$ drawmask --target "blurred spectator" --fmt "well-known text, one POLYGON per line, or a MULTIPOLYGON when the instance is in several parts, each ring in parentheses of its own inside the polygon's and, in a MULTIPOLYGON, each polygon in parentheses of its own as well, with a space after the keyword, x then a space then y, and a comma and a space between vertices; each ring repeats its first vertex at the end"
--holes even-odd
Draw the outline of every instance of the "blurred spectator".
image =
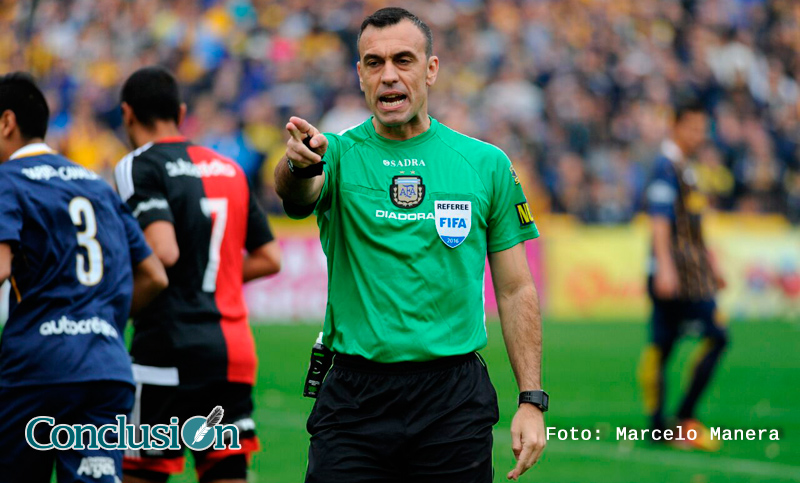
POLYGON ((736 195, 738 208, 744 211, 759 213, 784 211, 786 198, 783 190, 782 181, 785 168, 775 156, 771 140, 760 124, 759 119, 749 119, 745 125, 747 150, 734 166, 734 171, 736 183, 736 195))
POLYGON ((708 144, 701 148, 697 156, 697 163, 696 167, 697 181, 698 188, 703 192, 707 194, 711 206, 717 209, 728 209, 731 207, 734 188, 734 179, 733 175, 724 163, 721 155, 718 149, 712 144, 708 144))
MULTIPOLYGON (((432 25, 441 70, 430 112, 453 128, 496 144, 510 155, 538 212, 548 207, 594 223, 625 223, 640 207, 641 189, 667 127, 674 104, 689 95, 703 99, 713 119, 712 143, 696 159, 701 184, 717 209, 783 213, 800 222, 800 85, 800 8, 795 0, 693 1, 641 0, 409 1, 404 5, 432 25)), ((0 70, 30 69, 39 78, 53 108, 51 135, 65 153, 101 173, 114 164, 123 150, 116 107, 120 80, 142 65, 158 62, 176 71, 191 112, 182 129, 187 135, 236 159, 258 186, 268 207, 280 209, 271 187, 271 169, 282 155, 287 115, 298 114, 334 133, 361 122, 368 114, 358 88, 356 39, 363 16, 388 3, 380 1, 332 0, 320 3, 309 0, 87 0, 20 2, 0 1, 0 70)))

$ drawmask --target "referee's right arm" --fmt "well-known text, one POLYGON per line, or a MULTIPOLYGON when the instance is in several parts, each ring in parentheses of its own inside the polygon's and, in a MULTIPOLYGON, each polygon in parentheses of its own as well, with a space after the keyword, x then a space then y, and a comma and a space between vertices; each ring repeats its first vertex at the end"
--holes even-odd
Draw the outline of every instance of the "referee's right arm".
POLYGON ((291 136, 287 143, 287 153, 275 169, 276 191, 286 204, 301 207, 313 206, 319 198, 324 184, 325 174, 306 179, 294 176, 289 169, 287 160, 291 160, 294 166, 301 169, 321 162, 328 147, 328 140, 312 125, 303 119, 296 117, 292 117, 285 127, 291 136), (308 147, 302 141, 309 136, 308 147))

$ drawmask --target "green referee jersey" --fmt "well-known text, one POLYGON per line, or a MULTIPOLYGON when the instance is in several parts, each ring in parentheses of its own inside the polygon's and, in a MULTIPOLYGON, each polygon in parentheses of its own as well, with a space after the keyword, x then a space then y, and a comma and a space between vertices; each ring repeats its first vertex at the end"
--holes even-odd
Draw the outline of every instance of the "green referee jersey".
POLYGON ((371 119, 338 135, 326 134, 330 144, 324 158, 325 182, 314 212, 317 216, 322 247, 327 256, 329 287, 323 342, 335 352, 361 356, 377 362, 421 361, 462 354, 483 348, 487 342, 484 307, 484 273, 486 253, 501 251, 539 235, 515 171, 508 157, 497 147, 456 132, 433 119, 428 131, 404 142, 385 139, 376 133, 371 119))

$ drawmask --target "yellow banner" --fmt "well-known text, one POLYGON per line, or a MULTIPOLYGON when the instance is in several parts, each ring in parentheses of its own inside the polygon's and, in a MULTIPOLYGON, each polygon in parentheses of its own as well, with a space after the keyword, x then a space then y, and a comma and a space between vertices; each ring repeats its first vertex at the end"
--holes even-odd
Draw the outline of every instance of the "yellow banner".
MULTIPOLYGON (((560 219, 548 220, 544 225, 542 239, 547 315, 566 321, 592 319, 645 321, 649 316, 650 305, 646 292, 646 282, 650 245, 650 234, 646 217, 621 227, 588 227, 560 219)), ((707 219, 704 228, 708 246, 717 259, 729 286, 719 294, 718 301, 723 312, 734 318, 800 318, 800 229, 790 227, 781 218, 717 215, 707 219)))
POLYGON ((646 263, 648 250, 647 232, 638 225, 611 228, 574 226, 557 229, 555 224, 550 231, 544 231, 543 236, 547 314, 559 319, 577 321, 589 318, 618 319, 640 319, 647 313, 648 303, 645 294, 646 263))

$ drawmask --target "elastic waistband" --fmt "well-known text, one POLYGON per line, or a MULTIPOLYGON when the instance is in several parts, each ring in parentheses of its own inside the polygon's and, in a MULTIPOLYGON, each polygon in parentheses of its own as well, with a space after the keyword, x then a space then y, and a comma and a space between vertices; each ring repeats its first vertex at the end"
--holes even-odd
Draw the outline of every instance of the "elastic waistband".
POLYGON ((407 374, 439 371, 460 365, 478 358, 476 353, 472 352, 466 354, 439 358, 428 361, 410 361, 391 363, 381 363, 372 361, 360 356, 341 354, 335 354, 333 361, 333 366, 354 371, 381 374, 407 374))

